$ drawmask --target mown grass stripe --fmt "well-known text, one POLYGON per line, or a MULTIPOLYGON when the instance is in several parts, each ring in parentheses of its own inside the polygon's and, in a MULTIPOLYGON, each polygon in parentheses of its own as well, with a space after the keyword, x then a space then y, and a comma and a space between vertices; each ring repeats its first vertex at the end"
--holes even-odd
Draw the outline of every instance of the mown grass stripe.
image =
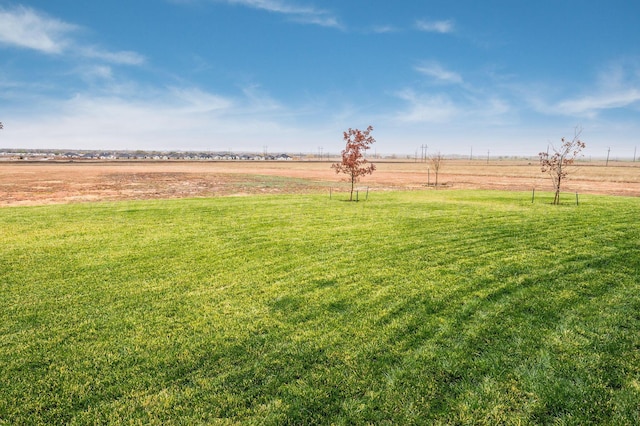
POLYGON ((579 206, 531 203, 528 194, 506 192, 420 191, 370 194, 368 202, 350 203, 318 195, 270 196, 0 208, 0 366, 0 423, 264 423, 269 424, 346 423, 637 423, 640 367, 640 230, 637 198, 584 196, 579 206))

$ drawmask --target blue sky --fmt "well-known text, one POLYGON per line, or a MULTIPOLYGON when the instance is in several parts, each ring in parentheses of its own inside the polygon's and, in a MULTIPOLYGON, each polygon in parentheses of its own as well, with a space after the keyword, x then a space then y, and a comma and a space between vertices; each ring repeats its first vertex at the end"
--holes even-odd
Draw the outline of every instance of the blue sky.
POLYGON ((640 2, 629 0, 450 0, 442 1, 316 0, 136 0, 82 1, 76 0, 0 1, 0 118, 5 128, 0 131, 0 148, 211 150, 290 152, 340 152, 343 130, 373 125, 377 153, 416 154, 422 145, 446 154, 534 155, 562 137, 572 137, 576 126, 581 126, 587 156, 604 157, 610 147, 612 157, 632 157, 640 138, 640 2))

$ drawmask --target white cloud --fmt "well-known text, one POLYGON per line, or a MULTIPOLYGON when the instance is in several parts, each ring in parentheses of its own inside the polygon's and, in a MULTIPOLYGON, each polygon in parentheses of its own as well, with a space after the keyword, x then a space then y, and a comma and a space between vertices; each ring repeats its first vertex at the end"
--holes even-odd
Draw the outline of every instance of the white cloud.
POLYGON ((418 30, 428 32, 442 33, 443 34, 448 33, 452 33, 454 30, 454 24, 452 20, 431 21, 419 20, 415 23, 418 30))
POLYGON ((374 33, 378 33, 380 34, 397 32, 400 30, 399 29, 393 26, 389 25, 380 25, 378 26, 374 26, 372 30, 374 33))
POLYGON ((263 111, 261 112, 282 110, 283 108, 281 104, 270 96, 262 91, 258 85, 252 85, 241 89, 248 103, 247 107, 249 111, 263 111))
POLYGON ((463 83, 463 79, 459 74, 445 69, 439 63, 435 62, 427 62, 415 67, 415 70, 427 76, 435 78, 436 80, 444 83, 461 84, 463 83))
POLYGON ((621 63, 616 63, 603 68, 594 84, 587 84, 588 90, 562 98, 550 99, 555 91, 548 88, 542 90, 520 89, 522 93, 534 110, 547 115, 559 115, 590 118, 596 118, 602 113, 610 110, 640 107, 640 79, 637 73, 640 68, 636 65, 629 67, 621 63), (547 93, 546 100, 539 92, 547 93))
POLYGON ((492 126, 490 127, 510 126, 519 121, 512 103, 497 95, 488 95, 470 98, 464 114, 464 120, 474 126, 479 127, 492 126))
POLYGON ((408 105, 395 117, 397 122, 418 123, 445 123, 449 124, 454 123, 457 128, 463 124, 467 125, 477 125, 481 126, 492 125, 499 125, 512 121, 511 115, 513 111, 510 103, 497 96, 473 96, 467 93, 463 94, 461 98, 457 99, 448 94, 440 93, 417 93, 412 90, 405 90, 395 94, 408 105))
POLYGON ((459 113, 458 109, 454 104, 449 97, 441 94, 434 95, 426 94, 418 94, 411 90, 404 90, 395 95, 408 103, 408 109, 402 112, 396 117, 399 121, 406 122, 440 123, 449 121, 459 113))
MULTIPOLYGON (((30 110, 5 118, 11 125, 11 132, 4 132, 5 139, 17 147, 45 147, 79 149, 179 149, 187 150, 254 149, 267 144, 273 149, 284 149, 284 144, 294 145, 299 143, 299 135, 303 132, 294 122, 295 111, 285 108, 255 87, 247 87, 238 95, 233 97, 223 96, 195 87, 144 88, 139 86, 130 86, 128 91, 114 91, 82 92, 63 100, 49 99, 42 95, 38 102, 41 107, 38 111, 30 110)), ((107 75, 107 70, 101 70, 107 75)))
POLYGON ((145 58, 141 55, 135 52, 129 51, 110 52, 94 47, 79 48, 82 55, 88 58, 93 58, 103 60, 109 63, 127 65, 140 65, 145 62, 145 58))
POLYGON ((112 70, 110 66, 102 65, 94 65, 90 66, 77 68, 77 72, 82 78, 84 80, 88 82, 103 81, 109 81, 113 80, 113 74, 112 70))
POLYGON ((295 6, 282 1, 274 0, 226 0, 232 4, 238 4, 246 6, 265 10, 273 12, 288 14, 305 15, 303 14, 309 15, 318 14, 319 12, 312 8, 295 6))
POLYGON ((68 36, 78 28, 74 25, 66 23, 37 12, 30 8, 20 6, 10 10, 4 9, 0 9, 0 43, 11 46, 36 50, 50 54, 55 54, 63 52, 70 43, 68 36))
POLYGON ((593 117, 597 116, 599 112, 606 110, 627 107, 640 101, 640 90, 633 88, 612 93, 605 93, 593 96, 585 96, 580 98, 567 100, 560 102, 552 109, 561 114, 570 115, 593 117))
POLYGON ((433 92, 424 92, 419 89, 411 88, 395 93, 396 97, 404 101, 406 106, 403 112, 397 116, 398 121, 430 123, 455 123, 456 128, 463 122, 478 125, 501 125, 513 119, 514 110, 507 97, 502 96, 495 86, 488 87, 482 86, 478 87, 464 80, 461 75, 444 67, 438 61, 425 61, 414 67, 415 71, 432 79, 436 84, 431 87, 441 87, 441 90, 433 92), (452 85, 445 88, 441 85, 452 85))
POLYGON ((286 1, 278 0, 223 0, 230 4, 235 4, 253 8, 286 15, 297 22, 313 24, 328 27, 339 27, 340 25, 337 18, 327 11, 310 6, 299 6, 286 1))
POLYGON ((295 15, 292 19, 297 22, 307 24, 312 24, 325 27, 332 27, 337 28, 342 27, 336 18, 332 16, 312 15, 308 15, 304 14, 302 15, 295 15))
POLYGON ((110 63, 126 65, 139 65, 145 62, 144 57, 136 52, 128 51, 119 51, 113 52, 99 48, 84 45, 73 38, 73 33, 79 31, 80 27, 48 16, 31 8, 20 6, 12 9, 0 9, 0 44, 21 48, 31 49, 48 54, 78 54, 83 57, 102 60, 110 63))
POLYGON ((189 113, 198 113, 229 110, 235 104, 232 100, 213 94, 204 91, 198 88, 171 88, 169 92, 171 96, 167 99, 169 104, 172 105, 176 113, 180 114, 189 113))

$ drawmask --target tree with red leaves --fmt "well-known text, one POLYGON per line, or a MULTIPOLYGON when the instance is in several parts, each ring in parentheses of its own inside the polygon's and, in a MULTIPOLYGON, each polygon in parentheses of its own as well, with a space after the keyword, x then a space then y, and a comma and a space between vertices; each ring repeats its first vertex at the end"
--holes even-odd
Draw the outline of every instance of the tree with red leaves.
POLYGON ((351 184, 350 201, 353 200, 354 185, 363 175, 372 174, 375 169, 375 165, 368 162, 364 157, 364 151, 368 150, 375 140, 370 134, 373 130, 373 126, 369 126, 366 130, 353 129, 349 128, 347 132, 343 132, 343 138, 346 144, 345 148, 342 152, 342 161, 331 166, 338 173, 344 173, 350 177, 351 184))
POLYGON ((570 166, 574 163, 575 159, 586 146, 586 144, 580 140, 581 129, 576 126, 573 139, 569 140, 564 138, 561 139, 562 144, 558 150, 552 145, 554 153, 550 156, 548 152, 539 152, 541 171, 549 174, 552 180, 555 192, 553 204, 557 206, 560 202, 560 195, 561 185, 568 175, 570 166))

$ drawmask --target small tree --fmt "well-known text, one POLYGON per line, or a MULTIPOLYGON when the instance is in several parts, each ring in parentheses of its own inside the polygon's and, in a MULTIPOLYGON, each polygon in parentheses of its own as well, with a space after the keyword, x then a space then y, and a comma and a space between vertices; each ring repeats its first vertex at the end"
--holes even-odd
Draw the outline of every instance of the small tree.
POLYGON ((568 176, 570 167, 574 162, 576 158, 587 145, 580 140, 581 129, 576 126, 573 139, 569 140, 562 138, 562 145, 557 149, 552 145, 553 152, 550 156, 549 152, 539 152, 541 171, 549 174, 552 180, 555 192, 553 204, 558 205, 560 201, 560 195, 561 185, 568 176))
POLYGON ((3 129, 3 124, 4 123, 0 122, 0 129, 3 129))
POLYGON ((438 152, 430 156, 429 159, 430 164, 433 169, 435 173, 435 186, 437 189, 438 181, 438 175, 441 168, 443 164, 444 157, 438 150, 438 152))
POLYGON ((342 161, 331 166, 338 173, 343 173, 349 176, 351 183, 350 201, 353 200, 354 185, 363 175, 372 174, 375 169, 375 165, 369 163, 364 157, 364 151, 368 150, 375 140, 370 134, 373 130, 373 126, 369 126, 366 130, 353 129, 349 128, 347 132, 343 132, 343 138, 346 144, 345 148, 342 152, 342 161))

